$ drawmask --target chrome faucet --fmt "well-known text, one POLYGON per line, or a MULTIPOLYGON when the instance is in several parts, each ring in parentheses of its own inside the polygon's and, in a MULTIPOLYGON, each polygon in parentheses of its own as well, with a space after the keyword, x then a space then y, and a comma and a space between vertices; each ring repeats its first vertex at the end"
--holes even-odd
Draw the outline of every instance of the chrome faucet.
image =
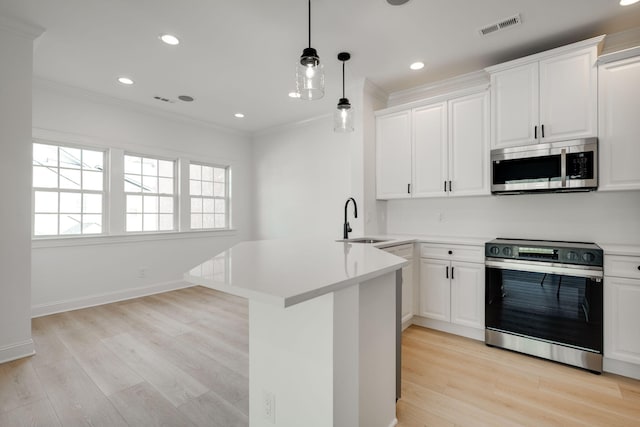
POLYGON ((344 211, 344 216, 343 235, 343 239, 348 239, 348 233, 352 231, 352 230, 347 219, 347 208, 349 204, 350 201, 353 201, 354 211, 354 218, 357 218, 357 205, 355 199, 352 197, 346 201, 344 211))

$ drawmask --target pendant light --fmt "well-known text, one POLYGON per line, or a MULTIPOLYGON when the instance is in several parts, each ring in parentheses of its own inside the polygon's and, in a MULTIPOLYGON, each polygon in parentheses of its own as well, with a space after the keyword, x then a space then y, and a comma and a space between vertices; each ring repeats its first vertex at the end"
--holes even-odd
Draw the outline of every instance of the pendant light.
POLYGON ((350 132, 354 130, 353 121, 353 110, 349 101, 345 96, 345 62, 350 59, 350 54, 347 52, 342 52, 338 54, 338 60, 342 61, 342 96, 337 105, 337 109, 334 114, 334 131, 339 132, 350 132))
POLYGON ((304 49, 297 66, 297 91, 300 95, 300 99, 311 100, 321 99, 324 95, 324 78, 323 67, 320 61, 317 51, 311 47, 311 0, 308 0, 308 21, 309 29, 308 34, 309 46, 304 49))

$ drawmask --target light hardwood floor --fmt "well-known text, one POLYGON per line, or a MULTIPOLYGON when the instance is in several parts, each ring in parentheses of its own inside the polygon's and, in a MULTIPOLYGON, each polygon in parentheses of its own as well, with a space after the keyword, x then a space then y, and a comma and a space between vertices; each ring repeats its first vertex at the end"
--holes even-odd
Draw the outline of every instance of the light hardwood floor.
MULTIPOLYGON (((0 426, 184 426, 248 426, 248 335, 247 304, 245 300, 201 287, 195 287, 118 303, 33 319, 33 334, 37 353, 34 357, 0 365, 0 426)), ((489 347, 479 342, 413 326, 403 333, 403 397, 398 403, 399 426, 563 426, 582 425, 605 426, 640 426, 640 382, 608 374, 599 376, 577 369, 489 347)))

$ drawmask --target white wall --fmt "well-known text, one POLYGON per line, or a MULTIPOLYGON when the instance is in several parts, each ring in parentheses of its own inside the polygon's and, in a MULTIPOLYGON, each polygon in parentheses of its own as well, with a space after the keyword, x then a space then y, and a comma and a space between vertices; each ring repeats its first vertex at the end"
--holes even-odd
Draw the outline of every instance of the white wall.
MULTIPOLYGON (((106 237, 80 241, 81 245, 70 245, 65 240, 52 243, 34 242, 32 254, 32 303, 36 315, 119 299, 180 286, 183 273, 194 265, 242 240, 250 239, 252 234, 251 145, 246 135, 175 117, 80 90, 34 79, 33 123, 34 134, 61 143, 66 141, 94 146, 128 150, 138 153, 176 157, 186 157, 206 162, 230 164, 232 168, 232 221, 235 232, 181 233, 173 237, 152 240, 130 237, 106 237), (140 269, 145 269, 145 277, 140 277, 140 269)), ((23 215, 28 220, 31 211, 24 210, 23 215)))
MULTIPOLYGON (((257 214, 255 229, 257 238, 264 239, 310 236, 316 237, 341 238, 344 219, 344 204, 352 194, 359 203, 359 195, 353 195, 351 182, 351 158, 350 153, 353 134, 339 134, 333 132, 332 117, 325 117, 260 134, 254 137, 254 153, 256 202, 255 209, 257 214)), ((359 221, 353 219, 353 209, 350 205, 348 213, 353 230, 359 221)))
POLYGON ((16 21, 7 21, 0 16, 0 137, 0 192, 2 196, 0 209, 0 363, 32 354, 34 349, 31 337, 30 308, 30 268, 31 258, 30 239, 31 183, 31 81, 33 40, 41 31, 20 24, 16 21))
POLYGON ((349 86, 348 92, 355 112, 355 131, 347 134, 335 133, 333 129, 332 116, 322 117, 260 133, 253 137, 254 150, 256 205, 256 237, 263 239, 303 236, 342 238, 345 202, 350 197, 354 197, 358 205, 358 218, 354 219, 352 205, 348 209, 348 220, 353 230, 351 237, 384 231, 384 221, 379 220, 384 213, 384 202, 375 201, 375 122, 373 111, 383 107, 387 96, 367 81, 358 81, 349 86))
POLYGON ((389 233, 434 235, 441 236, 506 237, 515 238, 583 241, 600 243, 633 244, 640 245, 640 191, 622 192, 561 193, 528 195, 399 200, 389 201, 387 205, 387 225, 389 233))

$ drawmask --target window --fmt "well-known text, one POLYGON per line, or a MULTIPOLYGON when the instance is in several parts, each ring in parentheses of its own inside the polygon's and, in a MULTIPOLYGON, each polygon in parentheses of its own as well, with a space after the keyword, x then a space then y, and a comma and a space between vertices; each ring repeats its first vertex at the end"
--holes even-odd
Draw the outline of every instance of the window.
POLYGON ((33 227, 33 236, 45 236, 99 234, 103 233, 104 181, 105 183, 104 163, 105 155, 104 151, 37 143, 33 143, 33 204, 34 208, 33 227))
POLYGON ((175 161, 155 158, 130 155, 124 155, 124 190, 126 197, 126 232, 171 231, 175 229, 174 213, 176 204, 175 189, 175 161))
POLYGON ((191 229, 223 229, 228 227, 227 213, 228 209, 228 190, 227 186, 228 178, 228 168, 215 166, 191 163, 189 170, 189 188, 191 212, 191 216, 190 223, 191 229))

